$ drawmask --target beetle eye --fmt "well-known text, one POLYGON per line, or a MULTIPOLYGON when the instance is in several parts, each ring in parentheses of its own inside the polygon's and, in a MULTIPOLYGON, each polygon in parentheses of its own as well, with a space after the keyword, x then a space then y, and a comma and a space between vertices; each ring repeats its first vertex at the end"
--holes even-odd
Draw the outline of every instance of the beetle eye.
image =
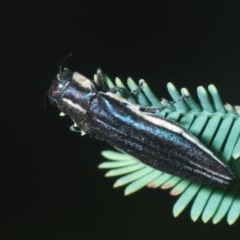
POLYGON ((63 83, 69 82, 72 78, 73 72, 67 69, 62 70, 64 71, 59 72, 58 77, 59 81, 61 81, 63 83))

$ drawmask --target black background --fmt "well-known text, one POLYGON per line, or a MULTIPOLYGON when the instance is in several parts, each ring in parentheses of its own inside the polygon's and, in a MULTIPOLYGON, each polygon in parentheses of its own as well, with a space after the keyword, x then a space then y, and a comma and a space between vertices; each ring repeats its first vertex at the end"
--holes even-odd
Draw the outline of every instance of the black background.
POLYGON ((0 233, 4 239, 64 239, 68 240, 83 239, 190 239, 194 238, 209 239, 239 239, 239 223, 230 227, 224 221, 216 226, 200 222, 194 223, 190 220, 188 210, 177 219, 172 216, 172 209, 175 199, 167 192, 145 189, 129 197, 123 197, 123 189, 112 190, 114 180, 104 178, 104 172, 96 169, 101 160, 100 151, 110 147, 87 137, 80 137, 69 132, 70 121, 59 118, 57 110, 48 106, 44 107, 45 95, 62 59, 72 51, 75 55, 65 64, 70 68, 91 77, 99 66, 111 77, 119 76, 123 80, 130 76, 136 79, 145 78, 159 96, 168 97, 165 85, 170 80, 179 87, 186 87, 193 92, 198 85, 206 85, 213 83, 217 86, 225 101, 239 105, 240 73, 240 5, 239 1, 222 2, 218 1, 190 3, 180 1, 130 2, 126 3, 122 1, 96 2, 80 1, 2 1, 1 14, 3 18, 1 30, 1 98, 1 132, 2 142, 0 174, 1 181, 0 196, 1 201, 0 210, 0 233))

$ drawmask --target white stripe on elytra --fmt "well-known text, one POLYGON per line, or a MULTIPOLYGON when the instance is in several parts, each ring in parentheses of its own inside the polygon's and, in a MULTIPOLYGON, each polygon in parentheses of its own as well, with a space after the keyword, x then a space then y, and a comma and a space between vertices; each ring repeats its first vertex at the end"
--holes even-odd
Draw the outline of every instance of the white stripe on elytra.
POLYGON ((166 120, 148 115, 147 114, 143 114, 142 117, 148 121, 149 121, 170 131, 172 131, 183 136, 184 138, 188 140, 192 143, 196 145, 208 154, 210 155, 218 162, 222 165, 224 166, 224 165, 214 154, 199 141, 196 137, 192 136, 188 133, 182 128, 166 120))

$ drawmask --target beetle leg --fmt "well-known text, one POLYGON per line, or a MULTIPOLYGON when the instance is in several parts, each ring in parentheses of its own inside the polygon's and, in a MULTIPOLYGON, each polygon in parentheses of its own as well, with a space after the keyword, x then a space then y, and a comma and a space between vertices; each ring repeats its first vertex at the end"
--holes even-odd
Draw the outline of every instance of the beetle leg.
POLYGON ((190 96, 186 95, 184 95, 184 94, 180 96, 176 101, 172 101, 167 104, 157 108, 158 107, 151 107, 153 106, 147 107, 149 106, 145 107, 140 107, 139 109, 140 111, 152 114, 155 114, 162 111, 179 102, 184 100, 188 97, 190 96))

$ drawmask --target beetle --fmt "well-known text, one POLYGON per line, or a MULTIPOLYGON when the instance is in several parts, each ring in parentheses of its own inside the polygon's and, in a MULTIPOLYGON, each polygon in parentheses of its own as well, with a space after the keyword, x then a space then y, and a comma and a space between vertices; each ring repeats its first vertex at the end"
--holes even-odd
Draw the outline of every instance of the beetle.
POLYGON ((82 132, 87 134, 96 139, 104 141, 135 157, 146 164, 154 168, 195 182, 217 187, 226 188, 235 177, 229 168, 214 154, 195 137, 175 122, 154 115, 159 109, 148 109, 132 103, 121 97, 116 95, 114 91, 104 90, 103 85, 103 76, 101 70, 97 70, 97 79, 96 83, 79 73, 66 69, 61 69, 55 77, 50 88, 47 93, 51 103, 56 106, 62 113, 67 115, 82 132))

